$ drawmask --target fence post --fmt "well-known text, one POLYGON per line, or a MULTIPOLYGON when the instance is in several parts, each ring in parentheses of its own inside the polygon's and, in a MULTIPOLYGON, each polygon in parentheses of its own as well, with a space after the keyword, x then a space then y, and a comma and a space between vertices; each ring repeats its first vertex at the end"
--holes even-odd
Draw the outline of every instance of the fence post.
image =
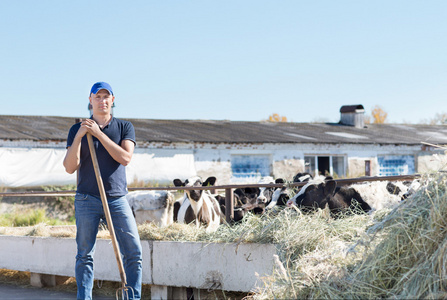
POLYGON ((228 188, 226 189, 225 190, 225 212, 226 222, 229 223, 234 219, 234 204, 233 189, 229 188, 228 188))

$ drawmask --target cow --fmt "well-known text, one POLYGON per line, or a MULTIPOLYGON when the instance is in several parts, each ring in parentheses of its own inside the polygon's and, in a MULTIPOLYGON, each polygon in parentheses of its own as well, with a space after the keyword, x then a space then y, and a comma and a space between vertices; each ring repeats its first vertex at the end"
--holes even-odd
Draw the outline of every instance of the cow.
MULTIPOLYGON (((237 222, 242 220, 243 216, 249 212, 256 214, 261 214, 265 212, 266 203, 271 201, 272 197, 274 191, 273 188, 260 187, 243 187, 239 188, 236 188, 233 192, 234 201, 233 206, 234 204, 233 216, 234 214, 233 222, 237 222)), ((224 215, 226 210, 225 205, 225 195, 217 195, 216 198, 218 199, 220 206, 221 210, 224 215)), ((263 178, 257 183, 264 184, 273 183, 274 181, 272 177, 268 176, 263 178)))
POLYGON ((357 212, 371 212, 383 209, 392 209, 405 199, 415 192, 420 186, 419 180, 417 179, 411 182, 402 182, 398 181, 394 182, 382 181, 363 182, 341 187, 336 186, 334 190, 332 191, 333 185, 329 177, 318 177, 307 184, 288 202, 287 206, 294 204, 302 207, 302 209, 308 211, 310 207, 316 207, 323 208, 328 205, 332 215, 336 215, 341 212, 346 211, 348 207, 353 208, 352 199, 354 199, 358 208, 357 212), (311 195, 315 195, 312 199, 319 199, 315 201, 311 201, 311 195), (330 197, 331 191, 333 195, 330 197))
POLYGON ((408 198, 418 191, 421 188, 422 184, 421 184, 419 179, 415 179, 410 183, 408 185, 407 191, 402 195, 401 199, 404 200, 408 198))
MULTIPOLYGON (((328 203, 329 208, 332 216, 337 217, 342 215, 342 214, 354 212, 357 213, 366 213, 371 211, 371 206, 365 201, 361 195, 355 188, 347 186, 343 186, 341 187, 336 187, 334 194, 330 199, 328 203)), ((328 181, 336 182, 332 180, 328 181)))
MULTIPOLYGON (((365 201, 371 206, 373 211, 384 209, 391 209, 397 206, 403 200, 407 198, 411 194, 415 192, 412 188, 411 192, 409 188, 409 183, 398 181, 391 182, 387 181, 375 181, 371 182, 356 183, 350 186, 360 193, 365 201)), ((416 180, 414 185, 419 184, 416 180)))
POLYGON ((367 202, 363 200, 362 196, 354 189, 350 187, 337 187, 337 183, 333 180, 324 181, 325 177, 319 177, 310 181, 291 199, 287 202, 287 206, 295 205, 305 212, 308 212, 319 208, 324 209, 327 205, 333 218, 337 218, 347 213, 355 212, 359 213, 364 212, 368 212, 372 209, 367 202))
MULTIPOLYGON (((257 198, 256 203, 265 205, 267 209, 271 209, 276 206, 285 206, 289 198, 289 193, 288 188, 284 186, 285 187, 261 187, 259 195, 257 198)), ((286 182, 281 178, 277 178, 273 183, 273 178, 269 177, 265 177, 264 182, 259 183, 283 184, 286 182)))
POLYGON ((233 193, 235 200, 235 206, 241 206, 245 204, 251 203, 255 203, 257 198, 260 193, 260 188, 256 187, 248 187, 244 188, 236 188, 233 192, 233 193))
MULTIPOLYGON (((271 197, 271 199, 266 207, 266 210, 269 210, 277 206, 281 207, 285 207, 290 197, 289 196, 289 190, 287 186, 282 186, 284 187, 275 188, 271 197)), ((278 183, 284 184, 284 180, 281 178, 279 178, 275 180, 275 184, 280 184, 278 183)))
MULTIPOLYGON (((246 213, 250 212, 254 214, 263 214, 267 209, 271 209, 276 206, 285 206, 289 198, 288 187, 282 187, 278 188, 272 187, 248 187, 244 188, 238 188, 234 190, 234 195, 235 199, 234 206, 234 212, 233 210, 234 217, 233 221, 237 222, 237 221, 241 220, 246 213)), ((272 177, 268 176, 263 178, 257 183, 263 184, 284 183, 283 179, 279 178, 274 181, 272 177)), ((219 195, 221 209, 225 213, 225 197, 219 195)))
POLYGON ((168 191, 135 191, 133 192, 129 192, 126 197, 129 204, 135 217, 137 224, 143 224, 149 222, 151 222, 161 227, 169 225, 173 223, 173 216, 174 196, 168 191))
MULTIPOLYGON (((194 190, 187 189, 184 193, 176 219, 180 223, 187 224, 195 222, 197 227, 201 225, 205 226, 207 232, 214 232, 223 221, 223 215, 220 209, 218 201, 215 198, 209 191, 200 189, 194 190)), ((179 179, 174 179, 173 182, 176 187, 192 187, 213 186, 216 181, 216 177, 208 177, 203 183, 201 177, 196 176, 183 181, 179 179)))
MULTIPOLYGON (((233 215, 232 224, 237 223, 242 220, 245 215, 249 212, 256 214, 260 214, 264 213, 265 209, 265 204, 257 205, 257 198, 261 190, 257 187, 247 187, 245 188, 236 188, 233 192, 233 199, 234 197, 233 206, 233 215)), ((226 209, 226 197, 223 195, 214 195, 218 201, 223 215, 225 215, 226 209)))

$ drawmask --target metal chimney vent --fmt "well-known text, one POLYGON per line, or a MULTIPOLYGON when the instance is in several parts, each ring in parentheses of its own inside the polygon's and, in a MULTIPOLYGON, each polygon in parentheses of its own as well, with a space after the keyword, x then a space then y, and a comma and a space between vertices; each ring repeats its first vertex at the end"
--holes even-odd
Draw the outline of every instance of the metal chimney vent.
POLYGON ((345 105, 340 108, 341 117, 339 123, 343 125, 353 126, 357 128, 364 128, 364 113, 365 111, 363 105, 345 105))

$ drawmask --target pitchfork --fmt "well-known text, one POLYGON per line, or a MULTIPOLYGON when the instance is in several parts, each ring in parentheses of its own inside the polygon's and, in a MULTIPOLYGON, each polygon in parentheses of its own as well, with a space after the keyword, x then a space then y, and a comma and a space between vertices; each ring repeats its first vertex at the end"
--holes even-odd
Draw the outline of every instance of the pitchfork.
POLYGON ((96 154, 94 147, 92 136, 90 133, 87 133, 88 144, 96 177, 103 207, 106 218, 108 228, 110 233, 114 251, 118 266, 120 274, 121 280, 121 286, 116 292, 116 299, 129 299, 129 290, 132 295, 132 300, 134 297, 134 292, 132 288, 128 286, 126 286, 127 282, 126 275, 124 269, 123 264, 120 253, 110 212, 105 191, 103 183, 101 176, 98 162, 96 154))

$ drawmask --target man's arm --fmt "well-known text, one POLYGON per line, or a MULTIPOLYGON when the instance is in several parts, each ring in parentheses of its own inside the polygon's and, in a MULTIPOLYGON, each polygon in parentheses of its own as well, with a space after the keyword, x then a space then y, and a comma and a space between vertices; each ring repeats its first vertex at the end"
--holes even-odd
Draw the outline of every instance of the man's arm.
POLYGON ((84 128, 90 133, 97 138, 114 160, 123 165, 126 166, 130 163, 134 150, 135 146, 134 142, 126 139, 122 141, 120 145, 117 144, 113 141, 105 134, 101 131, 98 125, 94 120, 90 119, 85 119, 81 125, 81 128, 84 128))
POLYGON ((67 173, 72 174, 78 169, 80 162, 80 154, 81 144, 82 138, 87 132, 86 128, 81 127, 76 134, 71 146, 67 148, 67 150, 66 155, 64 159, 63 164, 67 173))
POLYGON ((118 145, 109 138, 108 136, 101 132, 101 134, 95 137, 97 138, 112 157, 116 161, 125 166, 127 166, 130 162, 134 151, 135 145, 133 141, 127 139, 122 141, 120 146, 118 145))

